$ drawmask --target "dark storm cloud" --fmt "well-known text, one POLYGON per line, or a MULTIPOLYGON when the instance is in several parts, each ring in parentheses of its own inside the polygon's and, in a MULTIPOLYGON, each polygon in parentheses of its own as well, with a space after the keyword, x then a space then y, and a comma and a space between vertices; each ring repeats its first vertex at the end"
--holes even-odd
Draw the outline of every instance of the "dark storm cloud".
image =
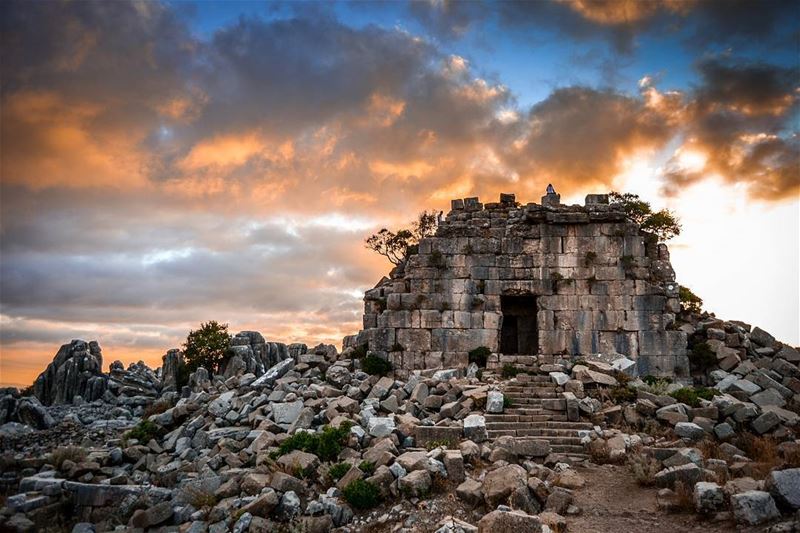
POLYGON ((545 1, 507 0, 502 2, 417 1, 411 3, 409 10, 422 24, 441 38, 460 38, 474 31, 479 34, 485 24, 497 23, 523 37, 536 40, 531 31, 555 31, 575 40, 606 40, 616 52, 628 54, 635 48, 637 36, 644 33, 665 35, 680 34, 689 47, 702 48, 712 44, 726 44, 745 43, 758 46, 781 46, 790 49, 797 47, 797 24, 800 18, 795 2, 788 0, 734 0, 717 2, 697 0, 585 0, 545 1))
POLYGON ((793 67, 787 68, 769 64, 717 58, 701 62, 698 66, 702 81, 692 93, 685 112, 687 147, 704 153, 708 160, 703 169, 671 168, 667 174, 669 191, 673 192, 680 187, 699 180, 710 172, 718 173, 731 183, 741 183, 747 186, 751 195, 760 199, 775 200, 796 196, 800 189, 800 140, 797 133, 798 101, 800 94, 800 69, 793 67))
POLYGON ((661 147, 674 133, 675 127, 665 110, 649 108, 641 98, 624 95, 610 90, 598 90, 585 87, 572 87, 556 90, 545 100, 532 107, 526 119, 530 132, 511 154, 517 167, 527 169, 527 174, 540 175, 544 179, 557 179, 569 188, 590 185, 610 188, 614 176, 620 171, 623 160, 639 151, 661 147))

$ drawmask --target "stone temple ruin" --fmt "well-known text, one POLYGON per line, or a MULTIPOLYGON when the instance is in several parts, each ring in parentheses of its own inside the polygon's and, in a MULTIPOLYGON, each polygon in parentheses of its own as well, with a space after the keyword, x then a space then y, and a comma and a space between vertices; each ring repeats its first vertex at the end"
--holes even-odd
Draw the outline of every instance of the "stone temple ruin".
POLYGON ((687 334, 674 326, 675 314, 679 311, 678 286, 666 246, 631 222, 620 208, 610 203, 607 195, 589 194, 584 205, 560 205, 560 196, 554 190, 543 197, 541 203, 518 204, 513 194, 500 194, 500 202, 483 204, 476 198, 452 200, 452 208, 433 236, 422 240, 416 253, 365 294, 364 329, 351 341, 388 360, 400 371, 436 368, 466 368, 470 351, 483 346, 491 350, 489 368, 508 364, 531 369, 590 354, 622 354, 635 361, 639 375, 688 377, 687 334))

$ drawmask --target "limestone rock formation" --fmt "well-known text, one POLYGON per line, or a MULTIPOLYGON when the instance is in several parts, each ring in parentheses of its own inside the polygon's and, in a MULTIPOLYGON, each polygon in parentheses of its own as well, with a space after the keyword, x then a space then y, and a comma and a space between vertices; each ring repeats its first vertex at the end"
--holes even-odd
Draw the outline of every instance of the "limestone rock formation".
POLYGON ((100 346, 96 341, 86 342, 82 340, 74 340, 70 343, 62 345, 53 360, 43 373, 38 376, 34 384, 34 394, 44 405, 71 403, 77 395, 88 401, 92 401, 101 397, 105 391, 106 385, 106 380, 102 373, 102 365, 103 361, 100 346))
POLYGON ((259 332, 249 331, 243 331, 238 333, 231 338, 231 357, 227 359, 221 371, 222 375, 226 378, 245 373, 251 373, 257 376, 261 376, 270 368, 279 362, 290 357, 289 347, 282 343, 272 342, 267 342, 259 332))
POLYGON ((163 356, 162 377, 162 391, 179 391, 179 377, 185 370, 185 362, 182 353, 179 349, 171 349, 163 356))

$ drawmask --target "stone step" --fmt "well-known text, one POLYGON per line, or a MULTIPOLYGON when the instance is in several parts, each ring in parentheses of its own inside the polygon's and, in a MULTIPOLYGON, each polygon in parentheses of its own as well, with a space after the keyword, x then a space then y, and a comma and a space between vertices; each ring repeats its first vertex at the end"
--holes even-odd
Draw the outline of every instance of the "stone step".
POLYGON ((510 392, 534 393, 539 392, 561 392, 560 388, 553 384, 535 383, 527 383, 525 384, 519 384, 515 385, 509 384, 505 385, 504 390, 510 392))
POLYGON ((512 385, 515 381, 519 383, 552 383, 552 379, 550 378, 549 374, 537 374, 535 375, 525 374, 518 375, 514 380, 511 381, 512 385))
POLYGON ((533 411, 526 414, 489 414, 485 415, 485 420, 487 423, 492 422, 534 422, 533 417, 548 416, 550 413, 543 410, 530 410, 533 411))
POLYGON ((527 392, 519 391, 504 391, 504 395, 512 399, 512 401, 517 399, 521 400, 528 399, 543 399, 545 398, 550 399, 563 397, 562 396, 561 392, 551 391, 537 391, 535 392, 531 391, 527 392))

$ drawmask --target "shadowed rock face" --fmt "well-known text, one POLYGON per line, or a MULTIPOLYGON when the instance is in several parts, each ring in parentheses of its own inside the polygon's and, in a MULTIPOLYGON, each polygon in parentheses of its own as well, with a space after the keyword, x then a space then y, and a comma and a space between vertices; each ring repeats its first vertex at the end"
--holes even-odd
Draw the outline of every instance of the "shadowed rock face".
POLYGON ((92 401, 101 397, 105 391, 107 379, 102 372, 103 359, 99 344, 95 341, 88 342, 81 340, 74 340, 70 343, 62 345, 51 364, 37 378, 34 384, 34 394, 45 405, 72 403, 75 396, 79 396, 88 401, 92 401))

